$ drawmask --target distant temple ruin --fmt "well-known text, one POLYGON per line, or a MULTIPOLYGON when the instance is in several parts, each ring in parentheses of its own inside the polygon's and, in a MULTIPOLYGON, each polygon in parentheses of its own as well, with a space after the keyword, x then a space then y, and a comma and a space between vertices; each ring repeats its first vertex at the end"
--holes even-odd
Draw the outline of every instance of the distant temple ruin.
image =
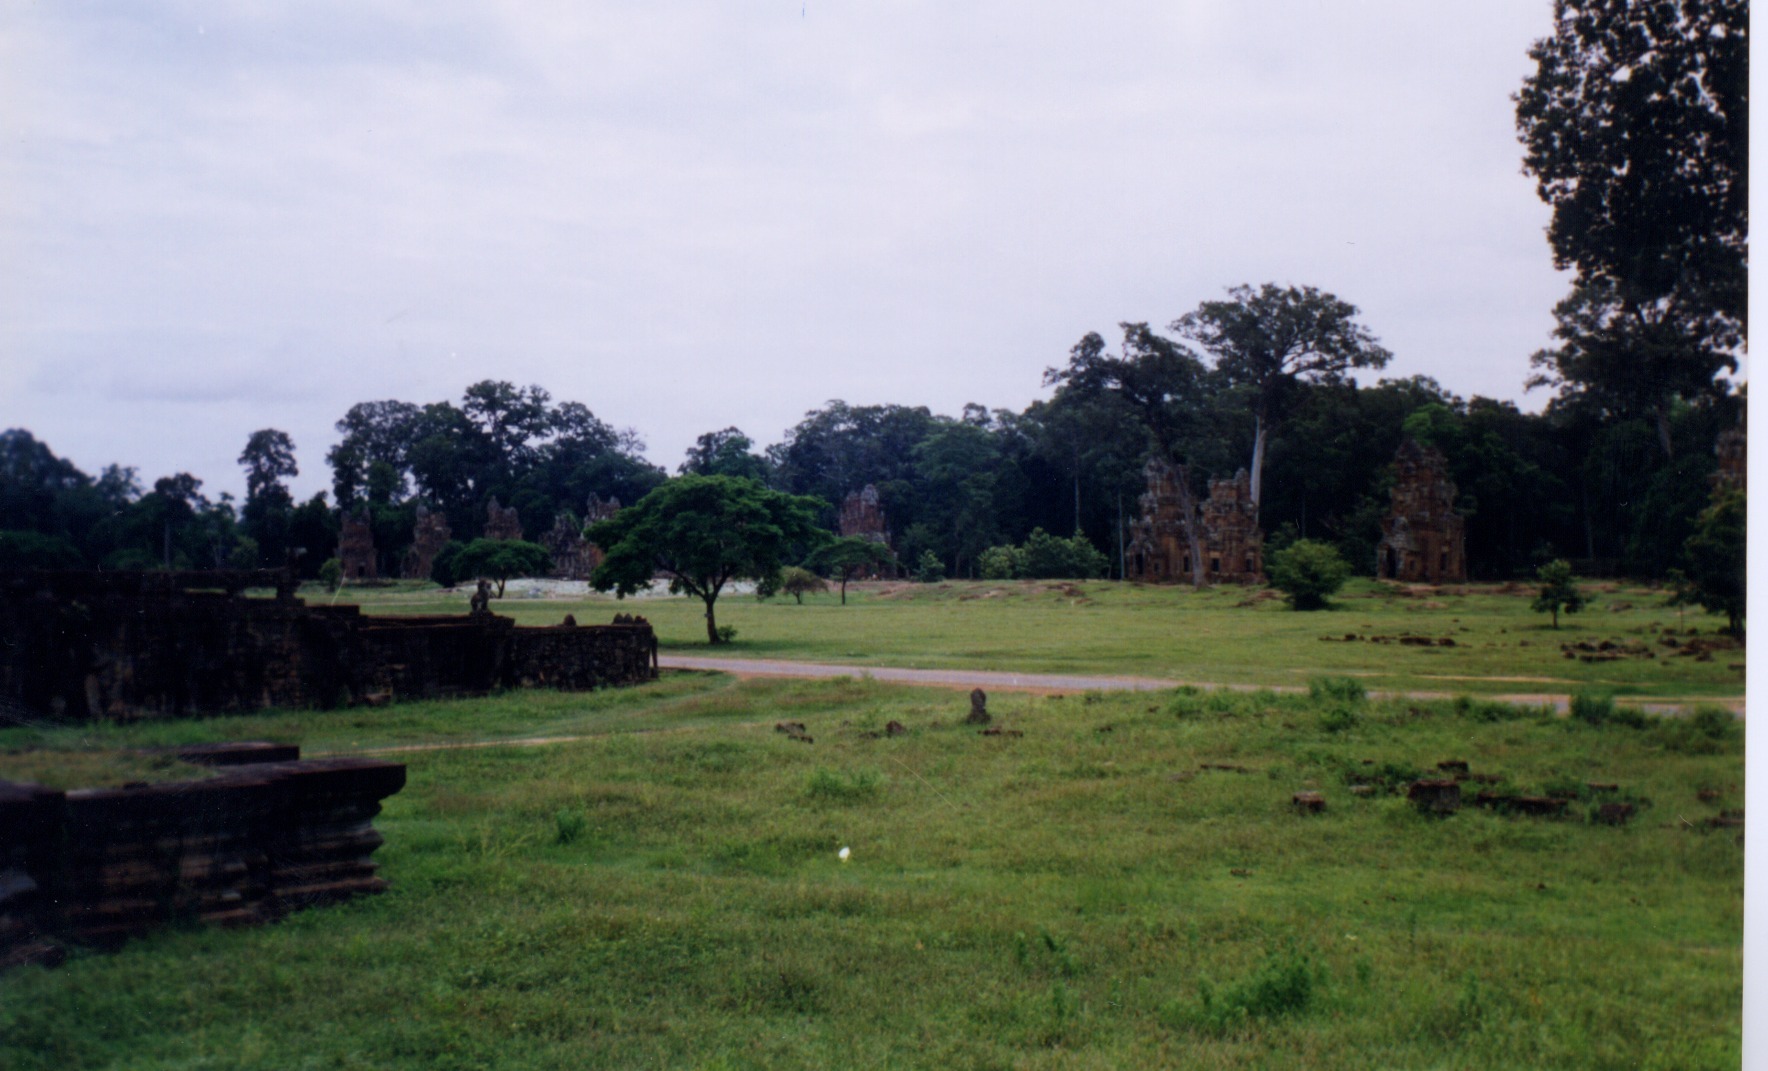
POLYGON ((10 709, 62 720, 131 719, 247 711, 276 707, 321 707, 486 693, 497 689, 534 686, 576 690, 646 681, 655 675, 655 634, 644 620, 601 626, 518 627, 512 619, 487 612, 466 615, 368 616, 352 605, 308 605, 294 597, 296 583, 290 571, 199 572, 0 572, 0 716, 10 709), (276 587, 276 598, 245 597, 245 589, 276 587))
MULTIPOLYGON (((620 500, 616 495, 604 500, 592 491, 588 496, 584 519, 585 531, 590 525, 613 518, 623 508, 620 500)), ((601 564, 605 556, 603 549, 591 541, 586 543, 585 558, 586 577, 601 564)))
POLYGON ((1408 438, 1401 444, 1394 461, 1395 478, 1389 515, 1381 521, 1382 535, 1377 547, 1377 574, 1378 578, 1423 583, 1458 583, 1466 581, 1465 520, 1452 506, 1458 489, 1448 477, 1446 458, 1438 451, 1408 438))
POLYGON ((500 541, 513 540, 520 541, 523 537, 523 531, 516 509, 512 507, 505 508, 500 506, 495 496, 488 502, 488 515, 482 538, 500 541))
MULTIPOLYGON (((1163 458, 1151 458, 1143 470, 1148 489, 1140 498, 1141 516, 1130 525, 1130 538, 1126 550, 1126 566, 1129 579, 1156 582, 1181 582, 1193 578, 1193 566, 1185 502, 1190 501, 1178 485, 1180 471, 1163 458)), ((1231 478, 1210 480, 1209 494, 1199 510, 1198 533, 1206 582, 1263 583, 1263 536, 1251 496, 1249 474, 1242 468, 1231 478)))
POLYGON ((362 505, 355 511, 343 514, 337 554, 343 570, 344 580, 378 580, 377 554, 374 543, 371 518, 366 505, 362 505))
POLYGON ((553 526, 539 538, 539 543, 548 550, 551 557, 551 568, 547 575, 553 579, 587 580, 593 568, 589 563, 589 543, 583 534, 582 527, 576 523, 569 513, 562 512, 556 515, 553 526))
POLYGON ((402 568, 402 577, 409 580, 427 580, 431 578, 436 557, 452 537, 452 532, 443 513, 431 511, 420 504, 416 509, 414 541, 404 557, 402 568))
POLYGON ((889 545, 891 535, 876 487, 868 483, 863 489, 845 496, 838 517, 838 532, 841 537, 855 537, 889 545))

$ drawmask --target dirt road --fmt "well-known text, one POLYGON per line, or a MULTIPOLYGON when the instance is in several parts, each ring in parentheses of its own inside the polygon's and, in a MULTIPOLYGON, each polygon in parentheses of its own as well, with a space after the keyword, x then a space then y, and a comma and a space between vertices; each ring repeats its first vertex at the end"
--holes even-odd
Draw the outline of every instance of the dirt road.
MULTIPOLYGON (((864 676, 887 682, 952 688, 1045 693, 1097 691, 1158 691, 1189 685, 1204 688, 1256 692, 1260 686, 1122 676, 1099 676, 946 669, 916 669, 771 660, 703 657, 667 654, 659 657, 661 668, 725 672, 740 677, 777 677, 807 679, 864 676)), ((1637 702, 1622 697, 1619 701, 1656 713, 1676 713, 1695 705, 1716 705, 1730 708, 1741 718, 1745 712, 1742 698, 1706 700, 1699 704, 1637 702)), ((1563 712, 1570 706, 1568 694, 1529 693, 1490 696, 1493 701, 1538 705, 1550 703, 1563 712)), ((1373 697, 1436 700, 1452 698, 1454 693, 1421 691, 1375 692, 1373 697)), ((1278 686, 1269 690, 1293 693, 1306 690, 1296 686, 1278 686)))

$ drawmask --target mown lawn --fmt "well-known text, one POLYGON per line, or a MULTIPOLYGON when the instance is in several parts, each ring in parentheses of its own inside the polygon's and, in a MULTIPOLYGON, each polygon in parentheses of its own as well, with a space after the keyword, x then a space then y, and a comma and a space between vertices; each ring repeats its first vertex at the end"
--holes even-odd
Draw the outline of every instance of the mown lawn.
POLYGON ((855 680, 738 683, 717 675, 671 674, 653 686, 584 695, 533 693, 362 711, 307 712, 86 730, 23 727, 0 732, 0 748, 83 748, 245 737, 300 740, 310 753, 489 738, 584 736, 548 745, 403 752, 411 780, 378 820, 389 893, 250 931, 183 930, 0 977, 0 1065, 14 1068, 1151 1067, 1735 1068, 1740 1060, 1742 853, 1736 829, 1706 829, 1705 820, 1743 801, 1742 725, 1720 717, 1597 726, 1485 702, 1375 702, 1263 692, 991 696, 996 724, 1024 734, 984 737, 965 724, 962 695, 855 680), (1566 818, 1537 820, 1472 809, 1432 820, 1386 789, 1453 758, 1518 790, 1580 793, 1566 818), (1591 823, 1592 782, 1614 782, 1639 815, 1621 828, 1591 823), (1295 814, 1290 794, 1311 787, 1328 801, 1323 815, 1295 814), (813 744, 774 731, 780 720, 803 722, 813 744))
MULTIPOLYGON (((1595 604, 1552 628, 1546 615, 1529 610, 1534 591, 1524 586, 1471 585, 1435 588, 1355 581, 1326 612, 1294 613, 1272 591, 1234 586, 1203 590, 1112 582, 948 582, 932 585, 868 584, 850 588, 846 607, 833 594, 759 602, 753 596, 727 595, 717 603, 717 623, 737 628, 737 642, 713 648, 706 643, 702 603, 682 598, 628 600, 524 598, 519 580, 492 608, 525 624, 556 624, 569 612, 588 625, 622 612, 637 612, 652 620, 665 651, 738 657, 796 659, 857 665, 1135 675, 1203 684, 1298 686, 1321 674, 1357 676, 1372 689, 1496 695, 1569 694, 1591 690, 1634 699, 1687 700, 1741 697, 1743 652, 1717 633, 1725 621, 1700 611, 1669 607, 1665 590, 1585 582, 1595 604), (1613 650, 1563 651, 1565 644, 1606 644, 1613 650), (1404 646, 1401 637, 1430 638, 1431 646, 1404 646), (1690 642, 1716 650, 1686 656, 1690 642)), ((428 589, 347 589, 338 597, 378 613, 464 612, 468 595, 428 589)))

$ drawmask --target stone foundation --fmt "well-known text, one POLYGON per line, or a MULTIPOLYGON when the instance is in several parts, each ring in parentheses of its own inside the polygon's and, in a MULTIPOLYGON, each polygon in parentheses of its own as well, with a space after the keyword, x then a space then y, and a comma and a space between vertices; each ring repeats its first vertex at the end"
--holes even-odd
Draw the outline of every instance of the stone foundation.
POLYGON ((182 759, 224 767, 210 779, 62 792, 34 785, 0 782, 0 968, 25 962, 59 963, 61 941, 110 946, 174 921, 193 919, 223 926, 269 922, 297 910, 386 889, 371 856, 383 841, 372 825, 382 800, 404 787, 404 765, 366 758, 286 759, 292 749, 277 745, 226 745, 180 751, 182 759))

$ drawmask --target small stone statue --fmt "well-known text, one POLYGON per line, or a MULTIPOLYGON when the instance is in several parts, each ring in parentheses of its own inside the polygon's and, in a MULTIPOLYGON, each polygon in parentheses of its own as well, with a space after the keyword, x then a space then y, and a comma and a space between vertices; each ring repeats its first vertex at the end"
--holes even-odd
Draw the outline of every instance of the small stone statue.
POLYGON ((986 725, 992 720, 986 709, 986 693, 978 687, 970 693, 971 708, 965 722, 971 724, 986 725))
POLYGON ((481 578, 477 582, 476 589, 470 601, 470 613, 475 614, 489 613, 489 605, 491 588, 488 580, 481 578))

